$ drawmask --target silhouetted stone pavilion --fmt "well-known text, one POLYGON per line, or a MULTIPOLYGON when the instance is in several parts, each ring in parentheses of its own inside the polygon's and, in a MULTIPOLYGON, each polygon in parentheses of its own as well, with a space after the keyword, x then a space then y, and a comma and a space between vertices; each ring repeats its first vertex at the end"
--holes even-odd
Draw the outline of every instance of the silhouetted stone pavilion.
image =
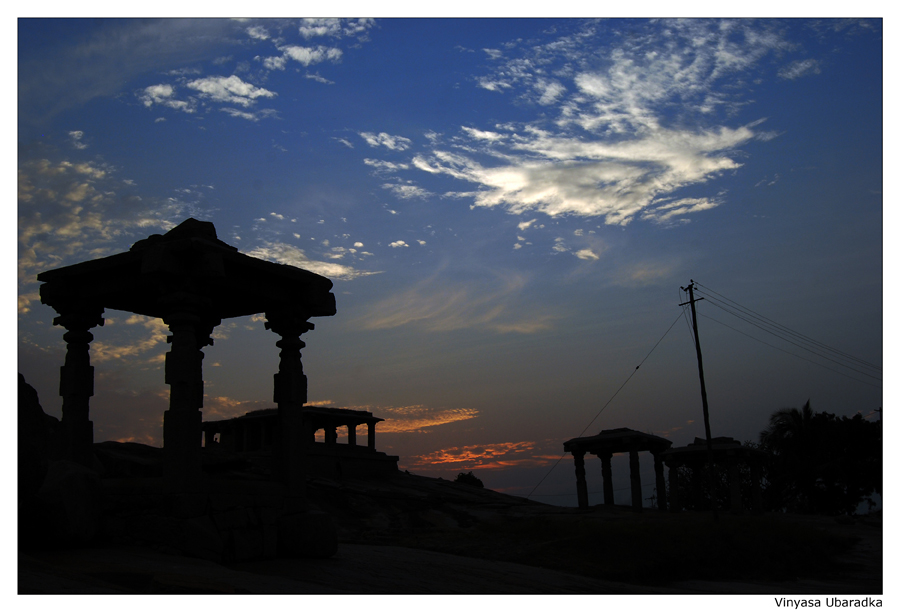
MULTIPOLYGON (((731 510, 734 514, 743 512, 740 468, 742 464, 749 468, 750 480, 750 499, 752 512, 760 514, 763 510, 760 482, 762 467, 767 456, 764 451, 746 446, 730 437, 713 437, 712 442, 713 458, 715 465, 725 465, 727 472, 731 510)), ((685 446, 669 449, 662 453, 662 458, 669 471, 669 487, 671 494, 670 504, 673 512, 681 511, 681 501, 678 496, 679 491, 678 468, 684 466, 696 471, 708 469, 708 447, 705 439, 695 438, 694 442, 685 446)))
POLYGON ((89 466, 92 455, 93 432, 88 410, 95 382, 89 356, 91 328, 103 325, 104 309, 109 308, 162 319, 169 326, 171 348, 165 358, 165 381, 170 387, 169 409, 164 413, 164 456, 166 481, 173 491, 191 491, 201 476, 200 450, 203 397, 202 348, 214 344, 210 334, 224 319, 265 313, 265 327, 281 337, 275 344, 281 349, 279 368, 274 377, 274 400, 277 405, 278 435, 275 442, 279 477, 289 488, 302 491, 304 480, 304 439, 302 435, 302 408, 307 399, 307 379, 303 372, 300 350, 306 345, 299 336, 315 327, 307 321, 312 317, 333 316, 336 310, 331 280, 306 270, 253 258, 218 239, 213 223, 189 219, 166 233, 138 241, 126 252, 39 273, 41 301, 59 313, 52 323, 66 328, 67 354, 60 373, 60 394, 63 398, 61 427, 63 431, 65 457, 89 466))
MULTIPOLYGON (((311 474, 332 478, 377 476, 396 472, 399 458, 376 450, 375 443, 376 424, 384 420, 367 411, 318 406, 305 406, 303 410, 303 435, 308 466, 311 474), (366 444, 357 444, 357 428, 363 425, 367 428, 366 444), (346 427, 346 443, 338 443, 338 431, 346 427), (316 442, 316 434, 321 429, 324 433, 324 442, 316 442)), ((270 451, 274 448, 279 428, 277 409, 263 409, 230 419, 204 422, 202 426, 205 448, 220 448, 233 453, 251 453, 261 451, 270 451)))
POLYGON ((663 470, 662 453, 671 446, 672 442, 660 437, 626 428, 604 430, 594 436, 575 438, 564 442, 564 451, 572 453, 575 462, 578 503, 580 508, 585 509, 589 507, 584 464, 584 454, 589 453, 600 457, 602 463, 603 495, 605 505, 614 505, 614 498, 611 471, 611 456, 616 453, 629 452, 632 507, 635 512, 642 512, 642 500, 639 458, 638 453, 642 451, 650 451, 654 459, 658 504, 659 510, 666 510, 666 492, 663 470))

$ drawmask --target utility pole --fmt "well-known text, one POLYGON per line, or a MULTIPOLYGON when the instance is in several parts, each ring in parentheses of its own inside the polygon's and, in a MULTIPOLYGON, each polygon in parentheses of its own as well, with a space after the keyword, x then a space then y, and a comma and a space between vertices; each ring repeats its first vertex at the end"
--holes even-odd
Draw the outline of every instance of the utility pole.
POLYGON ((683 303, 678 306, 689 303, 691 307, 694 337, 698 363, 701 392, 708 458, 708 483, 711 507, 715 521, 718 521, 718 513, 716 507, 714 480, 714 462, 709 417, 708 403, 706 390, 696 314, 695 302, 703 299, 695 300, 693 290, 695 284, 692 279, 687 288, 681 287, 682 291, 687 291, 690 297, 689 302, 683 303))

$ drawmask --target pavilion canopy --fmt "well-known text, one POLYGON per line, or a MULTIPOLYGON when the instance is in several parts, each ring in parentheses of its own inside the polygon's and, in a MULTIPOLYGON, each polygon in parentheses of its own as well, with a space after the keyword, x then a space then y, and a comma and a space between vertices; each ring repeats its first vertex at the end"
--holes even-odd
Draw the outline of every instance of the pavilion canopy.
POLYGON ((336 309, 331 280, 309 271, 248 256, 218 239, 213 224, 190 218, 163 235, 156 234, 135 243, 127 252, 46 271, 38 275, 42 301, 61 312, 70 308, 107 308, 162 318, 171 309, 172 301, 200 300, 205 315, 213 319, 226 319, 275 310, 310 317, 335 315, 336 309))

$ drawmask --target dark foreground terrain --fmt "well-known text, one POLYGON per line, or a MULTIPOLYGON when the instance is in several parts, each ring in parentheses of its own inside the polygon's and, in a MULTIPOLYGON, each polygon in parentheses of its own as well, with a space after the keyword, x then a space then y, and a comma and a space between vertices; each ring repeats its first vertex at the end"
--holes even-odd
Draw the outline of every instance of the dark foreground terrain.
POLYGON ((681 593, 790 594, 882 594, 882 532, 880 515, 840 520, 828 517, 722 515, 716 524, 709 515, 694 513, 667 514, 649 510, 637 515, 628 508, 595 506, 586 512, 542 504, 467 485, 402 473, 369 481, 312 479, 307 492, 313 507, 329 515, 338 530, 338 553, 327 559, 271 559, 224 563, 186 556, 168 546, 132 539, 101 537, 88 548, 26 550, 19 554, 19 593, 109 593, 476 594, 565 593, 598 594, 681 593))

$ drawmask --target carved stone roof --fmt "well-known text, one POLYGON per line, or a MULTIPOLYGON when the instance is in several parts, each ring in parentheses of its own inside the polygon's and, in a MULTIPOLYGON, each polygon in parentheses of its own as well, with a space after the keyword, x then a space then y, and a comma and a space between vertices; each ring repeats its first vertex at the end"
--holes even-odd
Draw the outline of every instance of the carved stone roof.
MULTIPOLYGON (((712 451, 715 457, 721 456, 760 460, 766 456, 765 451, 744 445, 730 437, 712 437, 712 451)), ((693 462, 706 462, 708 450, 706 438, 695 438, 694 442, 682 447, 671 448, 663 453, 663 458, 668 462, 688 463, 693 462)))
POLYGON ((265 261, 238 252, 237 248, 218 240, 214 224, 190 218, 163 235, 153 235, 134 244, 129 251, 43 272, 38 275, 42 303, 50 305, 58 312, 74 309, 112 309, 161 318, 171 311, 173 303, 195 305, 197 310, 210 319, 222 319, 256 314, 273 310, 299 316, 333 316, 336 312, 335 299, 331 291, 333 284, 328 278, 297 267, 265 261))
MULTIPOLYGON (((382 422, 384 418, 376 417, 370 412, 358 410, 319 406, 303 406, 303 417, 318 426, 331 425, 341 426, 346 425, 355 425, 382 422)), ((213 430, 230 423, 261 419, 270 420, 278 420, 277 408, 268 408, 249 412, 241 416, 215 421, 204 421, 203 426, 204 430, 213 430)))
POLYGON ((672 442, 661 437, 627 428, 619 428, 615 429, 605 430, 593 436, 575 438, 564 442, 564 452, 588 452, 593 454, 604 453, 615 453, 628 452, 632 450, 659 452, 663 451, 671 446, 672 442))

